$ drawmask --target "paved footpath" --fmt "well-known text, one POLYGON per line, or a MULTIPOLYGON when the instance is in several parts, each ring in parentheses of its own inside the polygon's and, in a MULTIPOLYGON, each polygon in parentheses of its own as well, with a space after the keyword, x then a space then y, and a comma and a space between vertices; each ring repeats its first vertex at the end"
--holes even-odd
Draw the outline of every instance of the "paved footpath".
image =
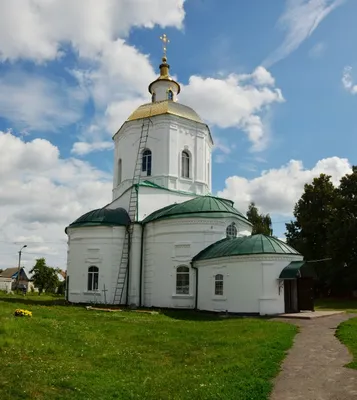
POLYGON ((300 331, 297 335, 293 346, 283 363, 281 372, 276 379, 274 388, 270 400, 357 400, 357 371, 343 366, 352 361, 352 357, 345 346, 334 336, 336 329, 340 323, 356 315, 339 314, 333 316, 308 320, 295 320, 287 319, 282 321, 296 324, 300 327, 300 331))

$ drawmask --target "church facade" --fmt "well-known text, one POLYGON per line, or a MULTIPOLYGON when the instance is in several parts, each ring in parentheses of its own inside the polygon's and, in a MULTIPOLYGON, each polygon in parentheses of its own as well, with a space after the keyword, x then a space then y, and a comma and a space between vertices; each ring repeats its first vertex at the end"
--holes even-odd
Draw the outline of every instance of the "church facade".
POLYGON ((93 210, 80 217, 68 226, 67 297, 73 303, 98 303, 134 305, 140 307, 179 308, 239 313, 276 314, 299 309, 299 280, 303 257, 293 249, 277 239, 261 235, 251 235, 252 225, 242 213, 235 209, 232 201, 212 195, 211 175, 213 142, 209 128, 194 110, 178 102, 181 86, 170 77, 166 54, 160 66, 160 76, 148 86, 151 100, 134 111, 113 137, 115 145, 112 201, 101 209, 93 210))

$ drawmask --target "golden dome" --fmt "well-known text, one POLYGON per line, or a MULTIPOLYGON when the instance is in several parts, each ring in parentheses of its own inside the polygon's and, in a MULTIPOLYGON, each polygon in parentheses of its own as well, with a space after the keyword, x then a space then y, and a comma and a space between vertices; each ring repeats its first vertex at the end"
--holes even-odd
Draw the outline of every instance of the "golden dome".
POLYGON ((138 107, 129 117, 126 121, 131 121, 140 119, 159 115, 168 114, 175 115, 179 117, 185 118, 192 121, 203 123, 203 122, 197 113, 191 108, 182 104, 168 100, 160 101, 157 102, 144 104, 138 107))

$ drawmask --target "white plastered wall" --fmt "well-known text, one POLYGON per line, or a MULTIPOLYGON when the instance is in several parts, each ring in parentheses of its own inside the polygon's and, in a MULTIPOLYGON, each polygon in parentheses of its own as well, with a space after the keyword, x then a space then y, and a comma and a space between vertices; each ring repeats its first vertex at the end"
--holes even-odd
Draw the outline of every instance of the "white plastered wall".
POLYGON ((155 93, 155 100, 156 102, 166 100, 168 99, 168 91, 171 90, 173 95, 173 97, 172 101, 177 101, 177 97, 178 91, 179 88, 177 83, 173 81, 163 80, 156 80, 151 86, 151 93, 155 93))
MULTIPOLYGON (((139 187, 138 206, 137 212, 138 214, 138 220, 141 221, 153 212, 171 204, 180 203, 197 197, 193 194, 176 192, 167 190, 153 188, 142 186, 139 187)), ((127 209, 129 204, 130 190, 107 206, 108 208, 113 209, 120 207, 127 209)))
MULTIPOLYGON (((146 179, 169 189, 192 192, 198 194, 206 194, 211 192, 211 159, 212 143, 207 125, 172 115, 167 114, 152 117, 146 148, 152 151, 152 163, 151 176, 147 176, 144 171, 140 179, 146 179), (181 154, 184 149, 191 154, 190 171, 190 179, 181 178, 181 154)), ((125 123, 114 137, 115 142, 113 188, 113 200, 117 199, 131 186, 136 162, 143 120, 136 120, 125 123), (119 173, 119 159, 122 171, 119 173), (121 178, 119 183, 119 174, 121 178)))
POLYGON ((0 290, 3 290, 7 292, 7 293, 11 292, 12 288, 12 282, 13 282, 12 278, 8 278, 0 277, 0 290))
MULTIPOLYGON (((112 303, 117 279, 123 244, 125 233, 125 227, 121 226, 117 227, 107 226, 93 226, 89 227, 67 228, 69 248, 68 246, 67 272, 69 277, 69 283, 68 294, 70 302, 79 303, 89 303, 91 302, 104 303, 106 298, 106 303, 112 303), (88 267, 95 266, 99 268, 99 277, 98 292, 87 291, 88 273, 88 267), (106 291, 104 295, 104 288, 106 291)), ((125 300, 126 293, 126 289, 123 294, 125 300)))
POLYGON ((169 219, 148 223, 144 229, 144 248, 143 285, 143 305, 149 307, 188 308, 193 308, 195 304, 195 272, 190 263, 193 257, 206 247, 226 236, 226 228, 231 222, 235 222, 239 230, 246 230, 251 227, 243 223, 237 218, 189 218, 169 219), (176 270, 177 266, 186 266, 190 268, 190 287, 188 295, 176 295, 176 270))
POLYGON ((280 288, 278 279, 281 272, 291 261, 299 261, 303 259, 303 256, 285 255, 273 255, 255 256, 251 256, 235 256, 199 261, 194 264, 199 269, 198 276, 198 295, 197 306, 199 310, 216 311, 227 311, 233 313, 256 313, 262 315, 271 315, 285 313, 284 293, 284 289, 281 284, 280 288), (214 292, 215 278, 216 273, 224 275, 224 290, 222 296, 216 296, 214 292))

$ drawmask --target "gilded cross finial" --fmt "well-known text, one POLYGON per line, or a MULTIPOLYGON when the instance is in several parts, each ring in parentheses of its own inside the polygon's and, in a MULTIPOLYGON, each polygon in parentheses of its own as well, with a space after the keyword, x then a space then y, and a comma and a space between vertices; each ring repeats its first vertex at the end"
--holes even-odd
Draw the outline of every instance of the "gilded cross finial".
POLYGON ((166 47, 169 42, 170 44, 170 42, 166 34, 162 34, 164 35, 160 36, 160 40, 162 41, 163 45, 163 59, 165 59, 166 61, 167 55, 167 47, 166 47))

